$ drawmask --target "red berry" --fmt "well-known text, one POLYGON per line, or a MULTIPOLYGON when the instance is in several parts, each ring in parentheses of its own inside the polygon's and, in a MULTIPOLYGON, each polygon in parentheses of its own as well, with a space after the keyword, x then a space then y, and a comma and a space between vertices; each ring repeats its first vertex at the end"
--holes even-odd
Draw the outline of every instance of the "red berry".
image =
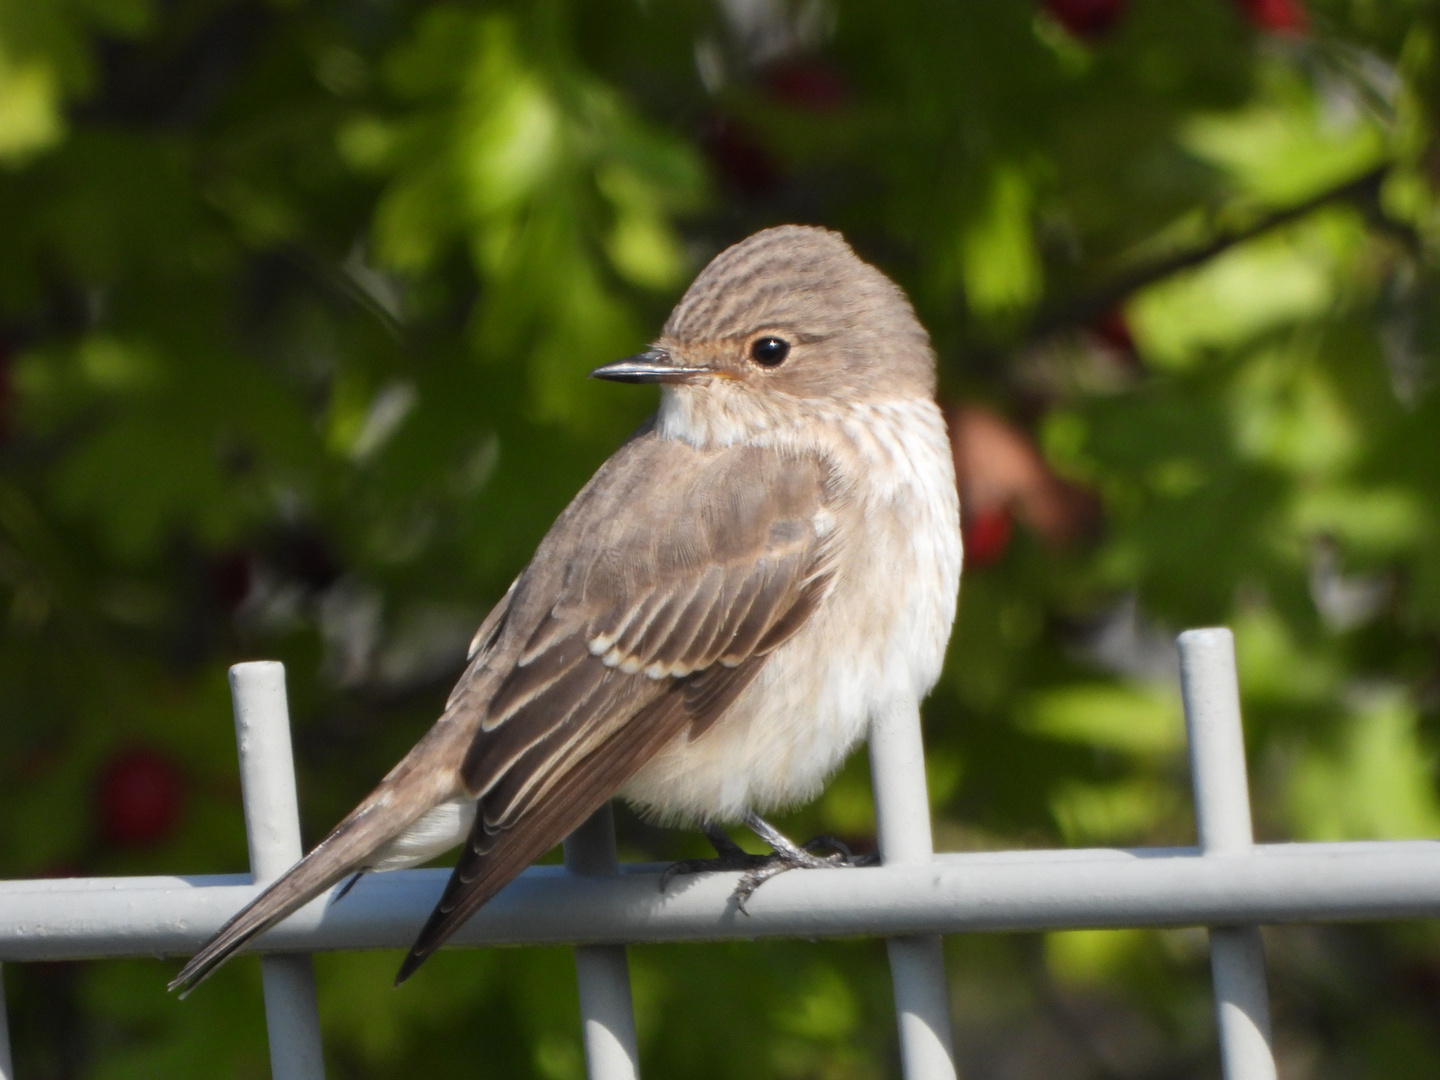
POLYGON ((1127 0, 1041 0, 1043 8, 1072 34, 1083 39, 1091 39, 1099 37, 1111 30, 1124 14, 1127 0))
POLYGON ((183 798, 183 779, 177 765, 167 756, 146 747, 132 747, 115 752, 103 767, 98 780, 97 805, 101 832, 109 841, 122 846, 146 846, 156 844, 169 836, 179 823, 183 798))
POLYGON ((833 68, 813 57, 793 57, 778 62, 767 69, 763 76, 763 83, 770 96, 779 102, 812 112, 828 112, 836 110, 845 104, 849 95, 844 81, 833 68))
POLYGON ((1308 13, 1301 0, 1238 0, 1239 5, 1250 22, 1257 28, 1267 32, 1294 35, 1303 34, 1309 27, 1308 13))
POLYGON ((973 567, 984 567, 998 562, 1007 549, 1013 533, 1013 522, 1008 510, 1002 507, 977 513, 962 522, 962 536, 966 564, 973 567))
POLYGON ((769 194, 778 186, 779 172, 773 158, 754 133, 740 122, 723 116, 715 116, 701 129, 700 140, 716 176, 727 187, 743 196, 757 197, 769 194))

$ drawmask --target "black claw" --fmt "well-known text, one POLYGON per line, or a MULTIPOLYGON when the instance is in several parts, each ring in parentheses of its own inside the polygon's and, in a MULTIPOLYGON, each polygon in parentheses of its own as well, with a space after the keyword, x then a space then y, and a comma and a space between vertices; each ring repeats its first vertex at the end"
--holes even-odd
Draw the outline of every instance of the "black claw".
POLYGON ((821 848, 829 848, 843 855, 843 860, 847 865, 854 864, 855 857, 851 848, 844 842, 838 838, 828 834, 822 834, 813 838, 802 845, 804 849, 811 852, 821 848))
POLYGON ((710 872, 748 872, 754 867, 768 860, 770 856, 753 855, 744 851, 736 845, 734 854, 724 854, 715 858, 700 858, 680 860, 673 863, 661 874, 660 889, 663 893, 671 880, 677 875, 710 872))
POLYGON ((710 865, 722 860, 689 859, 672 862, 661 875, 659 887, 662 894, 666 889, 670 881, 677 875, 697 873, 712 869, 727 869, 728 867, 710 865))
POLYGON ((800 868, 790 860, 778 854, 769 858, 765 865, 755 867, 744 874, 732 894, 741 913, 749 917, 747 902, 764 882, 789 870, 800 868))

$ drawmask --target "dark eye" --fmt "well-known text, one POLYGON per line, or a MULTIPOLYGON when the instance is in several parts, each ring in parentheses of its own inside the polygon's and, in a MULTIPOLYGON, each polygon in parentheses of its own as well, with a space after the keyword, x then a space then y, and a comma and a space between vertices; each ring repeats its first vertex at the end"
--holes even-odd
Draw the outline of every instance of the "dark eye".
POLYGON ((757 363, 763 366, 774 367, 782 363, 790 351, 790 344, 783 339, 773 336, 767 336, 758 339, 752 343, 750 351, 751 358, 757 363))

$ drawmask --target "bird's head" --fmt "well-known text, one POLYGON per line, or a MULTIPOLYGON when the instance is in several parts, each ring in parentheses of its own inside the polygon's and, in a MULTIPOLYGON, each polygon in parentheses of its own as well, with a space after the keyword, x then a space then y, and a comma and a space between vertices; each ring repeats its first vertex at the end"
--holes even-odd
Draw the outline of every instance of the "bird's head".
POLYGON ((660 418, 692 441, 733 441, 747 432, 849 405, 934 397, 935 363, 929 340, 902 291, 881 272, 860 260, 838 233, 815 227, 789 225, 764 230, 718 254, 698 276, 669 317, 660 340, 648 351, 596 369, 593 376, 618 381, 660 383, 666 391, 660 418))

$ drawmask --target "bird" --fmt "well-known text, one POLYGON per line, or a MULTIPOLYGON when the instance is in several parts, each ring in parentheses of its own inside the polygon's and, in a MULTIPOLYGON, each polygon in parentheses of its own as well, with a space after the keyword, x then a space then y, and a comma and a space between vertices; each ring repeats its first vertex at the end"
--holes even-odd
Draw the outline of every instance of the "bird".
POLYGON ((659 407, 575 496, 474 636, 467 665, 437 721, 370 794, 306 855, 225 924, 169 984, 187 994, 239 948, 347 877, 415 865, 461 845, 451 878, 396 975, 397 986, 507 883, 617 795, 658 825, 702 828, 720 855, 679 867, 747 865, 761 879, 778 869, 842 863, 790 842, 759 815, 813 800, 878 715, 918 704, 938 681, 955 615, 962 559, 957 488, 945 422, 935 402, 937 358, 904 291, 858 256, 840 234, 814 225, 768 227, 717 254, 697 275, 649 349, 591 371, 594 378, 660 386, 659 407), (771 857, 746 856, 722 829, 745 822, 776 850, 771 857))

